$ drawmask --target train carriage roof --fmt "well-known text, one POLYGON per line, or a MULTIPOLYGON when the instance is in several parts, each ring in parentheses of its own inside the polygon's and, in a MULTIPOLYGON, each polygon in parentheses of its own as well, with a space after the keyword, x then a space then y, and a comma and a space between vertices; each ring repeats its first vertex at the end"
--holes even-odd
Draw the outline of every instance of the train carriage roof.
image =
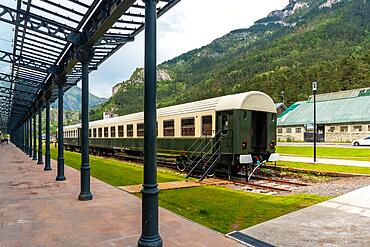
MULTIPOLYGON (((217 111, 215 112, 241 109, 265 112, 276 113, 275 105, 271 97, 264 93, 256 91, 248 92, 224 96, 188 103, 157 109, 158 117, 172 116, 205 111, 217 111)), ((136 113, 118 117, 90 122, 90 126, 93 127, 104 125, 117 124, 124 122, 143 120, 143 112, 136 113)), ((70 126, 66 129, 71 129, 80 127, 80 124, 76 125, 70 126)))

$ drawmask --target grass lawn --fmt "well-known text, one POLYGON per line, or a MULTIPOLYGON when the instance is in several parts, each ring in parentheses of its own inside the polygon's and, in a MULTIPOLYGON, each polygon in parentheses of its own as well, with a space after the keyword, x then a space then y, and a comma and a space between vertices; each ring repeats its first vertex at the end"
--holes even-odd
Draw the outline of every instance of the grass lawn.
POLYGON ((278 166, 294 168, 298 168, 314 170, 320 171, 341 172, 347 173, 366 174, 370 174, 370 168, 368 167, 345 166, 337 165, 317 164, 309 164, 305 163, 293 162, 280 161, 276 163, 278 166))
MULTIPOLYGON (((164 190, 160 192, 159 197, 160 206, 168 209, 178 214, 223 233, 243 229, 248 227, 288 213, 323 201, 330 198, 314 195, 308 195, 302 194, 286 196, 274 196, 250 193, 232 190, 222 187, 209 186, 193 188, 172 190, 164 190)), ((114 186, 118 186, 142 183, 142 174, 143 170, 141 166, 126 163, 112 159, 90 156, 91 175, 105 182, 114 186)), ((65 151, 65 164, 79 170, 81 159, 79 153, 65 151)), ((159 170, 158 177, 159 182, 182 180, 185 178, 171 171, 165 171, 159 170)), ((51 155, 53 159, 57 159, 57 151, 53 146, 51 149, 51 155)))
MULTIPOLYGON (((347 159, 351 160, 370 161, 370 149, 354 148, 327 147, 317 147, 317 157, 328 158, 347 159)), ((277 152, 281 154, 300 155, 300 156, 313 157, 313 147, 289 146, 277 146, 277 152)))
MULTIPOLYGON (((104 157, 90 156, 91 176, 114 186, 121 186, 137 184, 141 184, 143 179, 143 169, 140 165, 128 164, 117 160, 104 157)), ((78 170, 80 169, 81 163, 81 154, 79 153, 64 151, 65 164, 78 170)), ((157 172, 158 178, 158 182, 166 182, 184 180, 184 177, 173 172, 162 169, 157 172)), ((51 146, 51 158, 57 161, 57 149, 51 146)))
POLYGON ((209 186, 205 187, 200 187, 185 189, 161 191, 159 195, 160 205, 176 213, 220 232, 225 233, 235 230, 240 230, 277 217, 299 209, 304 208, 329 199, 330 197, 303 194, 284 196, 275 196, 258 194, 232 190, 222 187, 209 186))

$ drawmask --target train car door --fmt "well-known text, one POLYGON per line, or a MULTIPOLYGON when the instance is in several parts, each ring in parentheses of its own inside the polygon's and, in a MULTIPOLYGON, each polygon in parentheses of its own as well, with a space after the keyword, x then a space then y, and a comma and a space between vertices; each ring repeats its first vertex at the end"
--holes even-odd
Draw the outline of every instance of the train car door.
POLYGON ((222 137, 222 152, 225 153, 233 153, 233 112, 229 111, 231 112, 222 112, 218 113, 217 122, 217 129, 220 134, 222 137))
POLYGON ((267 148, 267 113, 265 112, 253 111, 252 114, 252 130, 253 128, 252 135, 252 148, 254 152, 265 152, 267 148))

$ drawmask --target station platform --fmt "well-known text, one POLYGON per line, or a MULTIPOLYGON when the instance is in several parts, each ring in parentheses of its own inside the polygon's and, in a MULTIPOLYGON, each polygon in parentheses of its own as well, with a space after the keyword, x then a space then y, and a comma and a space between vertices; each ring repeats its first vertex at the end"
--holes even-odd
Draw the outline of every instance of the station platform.
POLYGON ((287 247, 294 246, 306 247, 319 246, 360 246, 370 246, 370 233, 369 229, 370 221, 370 185, 357 190, 319 204, 294 212, 240 231, 241 233, 264 242, 273 246, 283 246, 287 247))
POLYGON ((298 162, 314 164, 314 163, 321 164, 335 165, 350 166, 365 167, 369 167, 370 169, 370 162, 368 161, 347 160, 342 159, 322 158, 317 158, 317 160, 315 163, 312 157, 300 157, 292 155, 293 156, 287 155, 281 155, 279 160, 281 161, 298 162))
MULTIPOLYGON (((91 177, 91 188, 95 199, 86 202, 78 201, 80 177, 79 172, 65 165, 66 182, 55 182, 56 172, 55 168, 56 163, 52 160, 53 172, 43 172, 43 165, 38 165, 12 144, 0 146, 0 247, 66 246, 72 247, 87 246, 136 246, 141 233, 141 200, 137 197, 91 177)), ((243 246, 237 242, 226 237, 222 234, 179 216, 165 209, 160 208, 160 233, 165 246, 190 246, 194 247, 215 246, 243 246)))

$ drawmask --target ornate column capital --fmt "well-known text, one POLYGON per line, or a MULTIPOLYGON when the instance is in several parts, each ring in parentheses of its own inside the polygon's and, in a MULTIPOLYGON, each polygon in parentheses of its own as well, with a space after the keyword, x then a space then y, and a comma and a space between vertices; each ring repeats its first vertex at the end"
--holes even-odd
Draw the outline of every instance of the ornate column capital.
POLYGON ((59 87, 63 87, 66 83, 67 80, 65 75, 55 75, 53 79, 53 82, 59 87))
POLYGON ((77 48, 76 54, 76 58, 81 64, 85 63, 90 63, 94 55, 94 51, 93 47, 89 46, 81 46, 77 48))

